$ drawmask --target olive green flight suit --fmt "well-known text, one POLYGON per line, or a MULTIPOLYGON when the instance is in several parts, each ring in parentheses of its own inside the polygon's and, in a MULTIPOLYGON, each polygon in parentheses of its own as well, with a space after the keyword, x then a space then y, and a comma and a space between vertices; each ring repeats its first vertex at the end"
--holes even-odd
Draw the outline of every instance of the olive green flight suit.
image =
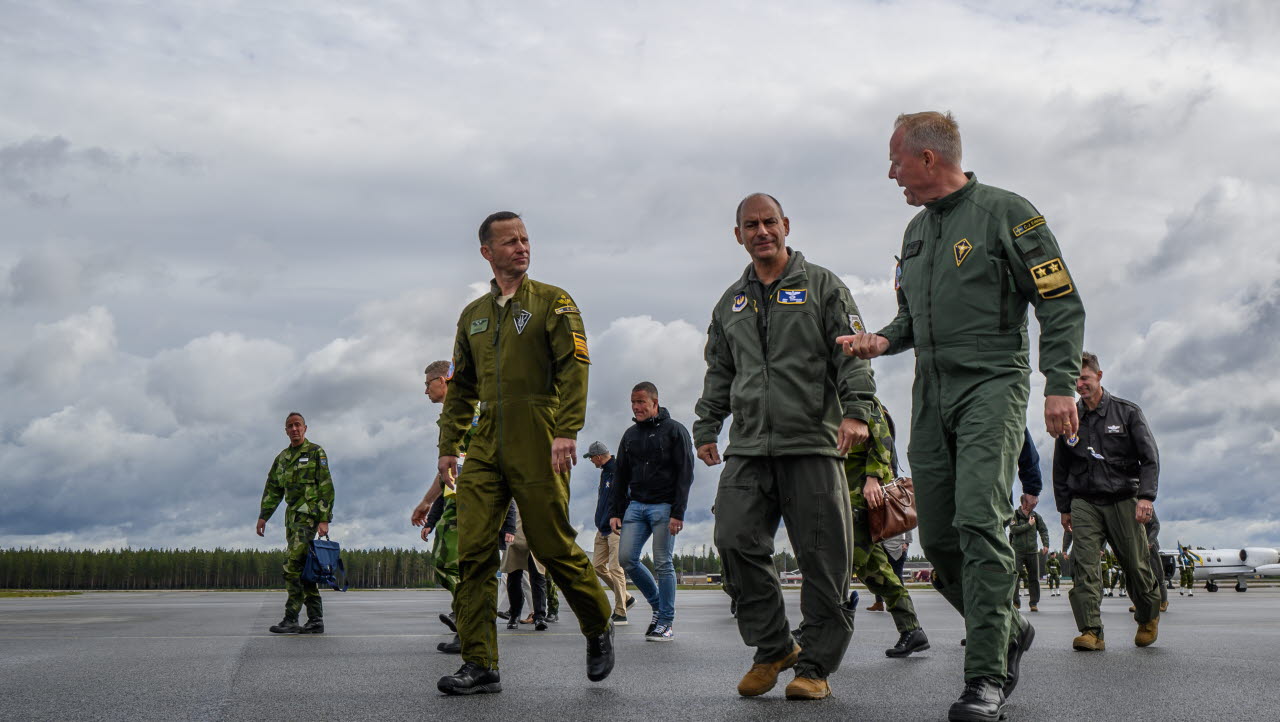
POLYGON ((899 309, 896 318, 878 333, 889 340, 888 354, 915 349, 916 361, 911 438, 908 453, 915 482, 921 545, 934 570, 934 585, 966 620, 965 679, 1004 679, 1008 643, 1016 629, 1012 599, 1017 578, 1011 548, 1003 530, 1013 511, 1009 503, 1017 460, 1023 444, 1030 375, 1026 305, 1033 305, 1041 328, 1039 361, 1049 395, 1073 396, 1082 350, 1084 309, 1054 237, 1032 204, 1011 192, 978 183, 971 173, 968 181, 961 189, 929 204, 912 219, 905 232, 896 281, 899 309))
POLYGON ((323 618, 322 601, 316 583, 301 581, 301 575, 309 550, 310 543, 315 537, 319 522, 331 522, 335 494, 326 454, 320 446, 304 439, 300 445, 288 447, 277 455, 268 474, 261 501, 259 518, 268 521, 283 500, 287 504, 285 526, 287 547, 283 573, 287 594, 285 618, 296 621, 305 603, 310 621, 323 618))
MULTIPOLYGON (((1015 555, 1015 566, 1018 570, 1020 578, 1026 581, 1030 605, 1038 605, 1040 596, 1039 580, 1040 572, 1040 546, 1036 546, 1036 532, 1038 532, 1042 546, 1046 548, 1049 544, 1048 530, 1043 518, 1039 513, 1033 510, 1029 518, 1018 508, 1009 529, 1010 542, 1015 555)), ((1020 592, 1015 589, 1015 601, 1020 600, 1020 592)))
POLYGON ((467 305, 459 319, 454 354, 454 372, 440 422, 439 454, 457 455, 464 429, 473 417, 473 406, 478 400, 484 407, 457 484, 460 582, 457 597, 457 620, 463 659, 493 670, 498 668, 496 609, 499 530, 514 496, 531 549, 563 591, 585 635, 592 636, 606 632, 611 610, 588 557, 576 543, 576 532, 568 517, 569 475, 552 473, 551 448, 553 437, 575 438, 584 424, 590 358, 578 305, 561 289, 526 278, 511 299, 501 306, 497 283, 491 283, 491 292, 467 305))
POLYGON ((852 527, 848 488, 841 456, 836 447, 838 429, 844 418, 869 421, 875 387, 869 363, 845 356, 834 342, 837 336, 863 329, 858 309, 846 286, 831 271, 806 261, 800 252, 788 248, 789 260, 780 278, 766 288, 750 265, 714 306, 705 353, 707 368, 692 434, 695 447, 716 442, 726 417, 733 415, 717 493, 714 538, 722 558, 726 590, 736 603, 738 630, 759 664, 787 656, 794 644, 772 555, 779 521, 784 521, 803 576, 801 599, 804 642, 795 670, 798 676, 821 679, 837 670, 853 634, 852 612, 844 606, 851 570, 852 527))
POLYGON ((882 485, 891 483, 895 477, 893 457, 894 440, 886 412, 877 399, 872 411, 868 440, 851 448, 845 463, 853 515, 853 538, 852 561, 853 572, 873 594, 882 597, 899 633, 920 629, 920 625, 908 590, 897 575, 883 546, 872 540, 867 501, 862 493, 867 477, 876 477, 882 485))

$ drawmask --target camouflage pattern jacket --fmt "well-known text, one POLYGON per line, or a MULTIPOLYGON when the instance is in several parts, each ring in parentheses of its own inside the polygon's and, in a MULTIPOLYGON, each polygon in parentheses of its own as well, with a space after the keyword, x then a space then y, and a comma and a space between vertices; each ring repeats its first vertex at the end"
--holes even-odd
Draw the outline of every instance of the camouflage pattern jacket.
POLYGON ((276 457, 268 474, 261 502, 260 519, 269 520, 282 501, 288 505, 286 524, 331 522, 335 494, 326 454, 320 446, 305 439, 300 445, 287 447, 276 457))

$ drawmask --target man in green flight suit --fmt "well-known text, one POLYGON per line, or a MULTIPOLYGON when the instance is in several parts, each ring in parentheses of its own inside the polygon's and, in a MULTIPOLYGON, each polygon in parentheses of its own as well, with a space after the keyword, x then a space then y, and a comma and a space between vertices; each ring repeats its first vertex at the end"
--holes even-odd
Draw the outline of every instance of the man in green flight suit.
POLYGON ((854 573, 873 594, 882 597, 900 635, 896 645, 885 652, 888 657, 905 657, 915 652, 929 649, 929 640, 921 627, 908 590, 897 575, 883 546, 872 540, 868 510, 880 508, 885 502, 883 487, 896 479, 897 460, 894 448, 893 423, 885 407, 876 398, 871 415, 868 440, 851 448, 845 462, 846 476, 848 480, 853 518, 852 568, 854 573))
POLYGON ((844 606, 850 577, 851 511, 843 461, 852 445, 866 441, 875 387, 869 363, 844 357, 834 343, 837 334, 863 327, 851 293, 837 276, 786 245, 790 224, 776 198, 757 192, 739 202, 734 235, 752 261, 714 306, 705 349, 707 368, 692 433, 698 458, 710 467, 721 462, 717 440, 725 419, 733 415, 716 497, 714 538, 724 566, 725 587, 736 604, 738 629, 746 645, 755 648, 753 665, 737 686, 741 696, 759 696, 774 688, 779 672, 794 667, 796 676, 784 690, 788 700, 815 700, 832 694, 827 678, 837 670, 853 634, 852 611, 844 606), (796 645, 790 632, 779 581, 772 559, 780 519, 784 522, 803 577, 801 599, 803 644, 796 645))
POLYGON ((285 430, 291 444, 277 455, 268 474, 261 501, 256 530, 257 536, 264 536, 266 524, 283 500, 286 504, 285 529, 287 546, 284 573, 287 596, 284 619, 269 629, 272 633, 322 634, 324 630, 322 601, 316 583, 301 581, 301 575, 309 550, 309 543, 318 536, 327 535, 333 514, 334 488, 326 454, 320 446, 307 440, 305 436, 307 428, 303 415, 293 411, 285 419, 285 430), (309 618, 304 628, 298 625, 299 612, 305 604, 309 618))
POLYGON ((1032 626, 1013 608, 1014 556, 1003 528, 1009 520, 1014 469, 1023 443, 1030 372, 1026 306, 1033 305, 1041 329, 1039 363, 1046 380, 1045 419, 1049 435, 1074 434, 1078 421, 1073 395, 1083 337, 1084 308, 1047 222, 1028 201, 1010 192, 982 184, 962 170, 959 128, 950 114, 927 112, 899 116, 889 143, 890 177, 902 187, 908 205, 925 207, 908 223, 896 272, 898 315, 877 333, 841 338, 846 352, 864 359, 915 349, 916 361, 909 460, 915 477, 922 549, 934 568, 934 585, 966 620, 965 691, 948 712, 952 719, 997 720, 1017 682, 1020 659, 1034 637, 1032 626))
MULTIPOLYGON (((1015 512, 1013 521, 1009 528, 1009 539, 1015 555, 1015 563, 1020 573, 1025 574, 1031 612, 1037 612, 1040 595, 1039 578, 1041 553, 1047 553, 1049 542, 1048 530, 1044 519, 1025 501, 1015 512), (1036 545, 1036 532, 1040 536, 1041 546, 1036 545)), ((1014 605, 1020 608, 1020 591, 1015 588, 1014 605)))
POLYGON ((457 623, 464 663, 456 674, 440 678, 437 689, 449 695, 501 691, 495 626, 498 559, 498 532, 513 496, 523 517, 523 527, 532 550, 561 588, 587 639, 587 677, 594 682, 608 677, 614 662, 610 608, 590 562, 576 542, 576 532, 568 517, 569 473, 576 460, 576 435, 584 425, 590 357, 579 307, 564 290, 527 278, 531 245, 523 220, 515 213, 504 211, 489 215, 479 228, 480 251, 494 272, 490 293, 468 304, 459 318, 454 354, 454 371, 440 421, 438 469, 442 479, 452 479, 464 430, 472 420, 476 401, 485 404, 458 481, 459 557, 460 581, 457 597, 457 623))

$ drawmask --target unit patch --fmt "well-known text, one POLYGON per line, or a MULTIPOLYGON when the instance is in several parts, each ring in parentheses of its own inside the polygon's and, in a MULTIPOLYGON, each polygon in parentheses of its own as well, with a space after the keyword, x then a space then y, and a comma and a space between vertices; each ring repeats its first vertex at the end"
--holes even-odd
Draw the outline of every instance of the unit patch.
POLYGON ((1037 227, 1046 223, 1045 218, 1041 215, 1032 218, 1012 228, 1012 232, 1015 238, 1021 236, 1037 227))
POLYGON ((865 333, 865 328, 859 316, 854 314, 849 314, 848 316, 851 330, 856 334, 860 334, 865 333))
POLYGON ((732 310, 734 313, 742 311, 745 307, 747 303, 747 295, 740 293, 734 296, 732 310))
POLYGON ((486 331, 488 327, 489 321, 488 317, 483 319, 478 319, 471 322, 470 326, 469 335, 472 335, 486 331))
POLYGON ((574 357, 578 360, 590 364, 590 359, 586 339, 584 334, 577 332, 571 332, 574 343, 574 357))
POLYGON ((513 320, 518 333, 521 335, 528 322, 532 318, 532 314, 527 310, 522 310, 520 313, 513 316, 513 320))
POLYGON ((327 468, 327 458, 326 454, 321 450, 318 454, 318 460, 321 467, 327 468))
POLYGON ((1060 258, 1055 258, 1042 264, 1030 268, 1038 290, 1043 298, 1050 299, 1068 295, 1074 290, 1070 276, 1060 258))
POLYGON ((973 248, 972 244, 966 239, 959 240, 953 247, 956 265, 959 267, 967 257, 973 248))
POLYGON ((807 299, 807 289, 780 289, 778 292, 778 303, 785 305, 795 305, 804 304, 807 299))

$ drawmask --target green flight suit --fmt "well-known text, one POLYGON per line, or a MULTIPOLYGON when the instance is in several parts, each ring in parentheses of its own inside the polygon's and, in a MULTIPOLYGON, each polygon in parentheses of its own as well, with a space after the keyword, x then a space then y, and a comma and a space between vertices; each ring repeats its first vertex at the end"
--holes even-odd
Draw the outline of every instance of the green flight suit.
MULTIPOLYGON (((1021 578, 1025 580, 1031 605, 1038 605, 1040 596, 1039 580, 1040 572, 1040 549, 1049 545, 1048 528, 1042 516, 1033 510, 1030 517, 1026 516, 1020 508, 1015 511, 1013 520, 1009 528, 1009 539, 1015 555, 1015 564, 1021 578), (1042 547, 1036 545, 1036 535, 1038 531, 1042 547)), ((1015 600, 1020 599, 1020 592, 1015 588, 1015 600)))
POLYGON ((714 538, 723 563, 725 588, 736 604, 739 632, 759 663, 774 661, 788 654, 794 645, 772 556, 779 520, 784 521, 803 576, 800 607, 805 635, 795 673, 820 680, 837 670, 853 634, 852 612, 844 607, 851 570, 850 550, 853 545, 849 491, 836 438, 843 418, 869 421, 875 394, 869 362, 844 356, 833 340, 838 336, 863 329, 858 309, 846 286, 829 270, 807 262, 799 251, 788 249, 789 259, 779 279, 765 288, 751 264, 714 306, 705 353, 707 369, 692 431, 695 447, 716 442, 726 417, 733 415, 717 493, 714 538))
POLYGON ((304 604, 310 620, 320 620, 323 616, 322 601, 316 584, 301 581, 301 573, 308 554, 310 541, 314 539, 319 522, 331 522, 334 500, 334 488, 326 454, 320 446, 304 439, 300 445, 288 447, 277 455, 268 474, 261 501, 259 518, 268 521, 283 500, 286 504, 285 528, 287 547, 283 573, 287 594, 285 618, 296 621, 304 604))
POLYGON ((867 477, 876 477, 882 485, 890 483, 895 477, 893 459, 893 436, 885 410, 877 399, 872 411, 868 440, 851 448, 844 465, 849 486, 853 520, 852 568, 854 573, 873 594, 882 597, 899 633, 919 629, 920 625, 909 592, 897 575, 883 546, 872 541, 867 502, 862 491, 867 477))
POLYGON ((493 670, 498 668, 497 632, 495 627, 499 531, 513 496, 519 508, 529 546, 563 591, 585 635, 596 636, 608 630, 610 607, 588 558, 576 542, 576 529, 568 522, 569 475, 552 473, 551 444, 555 437, 574 439, 584 424, 590 358, 579 307, 562 289, 525 278, 511 299, 501 305, 497 283, 491 283, 491 292, 467 305, 459 318, 454 354, 454 371, 440 422, 439 454, 455 456, 477 400, 484 406, 458 481, 459 549, 460 582, 457 597, 457 620, 463 659, 493 670))
POLYGON ((908 454, 915 481, 921 545, 934 570, 934 585, 966 620, 965 678, 1004 679, 1008 643, 1016 630, 1012 601, 1016 579, 1012 551, 1003 529, 1009 520, 1014 472, 1023 443, 1030 377, 1027 304, 1033 305, 1040 325, 1039 360, 1047 395, 1073 396, 1082 352, 1084 309, 1054 238, 1040 213, 1026 200, 1010 192, 978 183, 971 173, 967 184, 955 192, 925 205, 906 228, 897 273, 898 315, 878 333, 889 340, 889 355, 915 348, 916 360, 911 438, 908 454))

